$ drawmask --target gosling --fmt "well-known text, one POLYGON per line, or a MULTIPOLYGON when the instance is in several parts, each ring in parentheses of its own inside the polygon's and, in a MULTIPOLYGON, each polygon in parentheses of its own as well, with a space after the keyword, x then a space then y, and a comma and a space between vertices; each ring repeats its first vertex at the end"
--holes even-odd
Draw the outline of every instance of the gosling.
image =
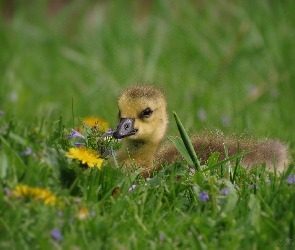
MULTIPOLYGON (((113 135, 115 139, 122 139, 122 146, 117 153, 117 159, 120 165, 123 164, 124 167, 130 169, 142 167, 144 170, 141 176, 146 177, 151 176, 154 169, 159 170, 165 162, 172 163, 177 158, 181 159, 181 155, 172 143, 165 146, 161 146, 163 140, 165 136, 168 124, 167 105, 165 97, 162 91, 155 87, 150 85, 137 85, 129 88, 122 92, 118 99, 119 117, 119 124, 113 135)), ((201 164, 205 164, 212 152, 220 152, 219 159, 225 159, 224 148, 225 144, 228 149, 228 157, 235 155, 239 151, 251 152, 242 157, 241 165, 246 168, 251 168, 265 163, 268 169, 272 170, 275 166, 278 171, 283 171, 290 158, 287 146, 278 140, 272 140, 256 141, 251 139, 235 138, 231 138, 223 136, 207 135, 200 134, 192 137, 191 140, 195 150, 201 161, 201 164)))

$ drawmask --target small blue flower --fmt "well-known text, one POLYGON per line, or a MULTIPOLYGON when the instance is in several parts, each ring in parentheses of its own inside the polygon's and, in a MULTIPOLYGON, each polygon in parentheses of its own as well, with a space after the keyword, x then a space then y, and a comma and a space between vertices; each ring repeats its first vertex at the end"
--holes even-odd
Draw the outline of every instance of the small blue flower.
POLYGON ((85 137, 77 131, 73 129, 71 129, 72 132, 73 133, 67 136, 68 139, 73 138, 78 138, 76 137, 81 138, 85 139, 85 137))
POLYGON ((136 188, 137 184, 136 186, 135 184, 131 186, 128 190, 128 192, 134 191, 133 190, 136 188))
POLYGON ((21 152, 20 151, 20 155, 30 155, 32 153, 32 149, 29 147, 27 147, 25 151, 21 152))
POLYGON ((224 195, 228 195, 229 188, 227 187, 225 188, 224 188, 219 192, 224 195))
POLYGON ((60 230, 61 229, 53 229, 53 231, 52 229, 50 233, 52 237, 55 241, 61 241, 62 240, 62 236, 60 230))
POLYGON ((291 175, 288 176, 286 180, 286 182, 290 185, 294 183, 295 183, 295 173, 293 176, 291 175))
POLYGON ((201 193, 200 191, 199 198, 202 202, 207 202, 209 200, 209 196, 207 192, 206 191, 202 191, 201 193))

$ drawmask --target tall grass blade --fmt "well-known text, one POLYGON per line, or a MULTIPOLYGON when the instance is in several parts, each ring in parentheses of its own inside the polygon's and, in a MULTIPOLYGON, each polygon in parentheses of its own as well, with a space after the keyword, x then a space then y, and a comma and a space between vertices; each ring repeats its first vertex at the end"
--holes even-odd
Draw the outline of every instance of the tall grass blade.
POLYGON ((178 129, 180 134, 186 149, 191 159, 194 164, 195 167, 198 171, 200 168, 200 163, 195 152, 192 144, 181 122, 176 113, 176 112, 173 113, 178 129))

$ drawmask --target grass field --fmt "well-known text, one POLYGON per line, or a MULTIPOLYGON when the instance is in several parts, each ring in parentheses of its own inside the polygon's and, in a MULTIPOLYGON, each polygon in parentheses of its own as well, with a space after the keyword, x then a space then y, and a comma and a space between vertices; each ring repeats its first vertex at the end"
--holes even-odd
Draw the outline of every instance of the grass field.
MULTIPOLYGON (((125 88, 136 83, 154 83, 166 92, 170 117, 169 135, 179 134, 171 111, 176 111, 188 133, 217 129, 227 133, 238 133, 260 138, 278 138, 287 143, 294 160, 295 146, 295 65, 295 1, 168 1, 72 1, 53 13, 49 11, 47 1, 15 1, 13 14, 9 18, 2 16, 0 28, 0 249, 233 249, 295 249, 295 178, 294 164, 287 165, 284 173, 268 173, 263 165, 248 174, 235 164, 218 164, 213 155, 208 166, 216 164, 216 171, 188 172, 185 162, 177 162, 161 171, 153 178, 144 180, 138 176, 138 172, 126 174, 118 168, 112 168, 106 158, 101 168, 81 168, 79 161, 69 159, 65 153, 78 142, 86 143, 87 147, 100 151, 121 145, 112 139, 100 140, 105 131, 92 130, 86 127, 80 131, 86 138, 71 136, 71 129, 82 125, 81 120, 90 116, 101 117, 114 130, 117 124, 117 95, 125 88), (235 176, 226 175, 221 169, 238 169, 235 176)), ((4 0, 0 5, 4 11, 4 0)))

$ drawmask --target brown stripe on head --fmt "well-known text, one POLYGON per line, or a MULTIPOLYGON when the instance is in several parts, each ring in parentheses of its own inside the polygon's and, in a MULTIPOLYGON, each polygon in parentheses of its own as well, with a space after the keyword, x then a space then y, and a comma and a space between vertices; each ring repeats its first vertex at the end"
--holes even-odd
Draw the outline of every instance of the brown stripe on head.
POLYGON ((120 95, 119 99, 124 95, 127 97, 134 99, 137 98, 141 98, 154 99, 163 98, 164 96, 163 92, 161 91, 157 88, 153 86, 149 85, 136 85, 126 90, 120 95))

